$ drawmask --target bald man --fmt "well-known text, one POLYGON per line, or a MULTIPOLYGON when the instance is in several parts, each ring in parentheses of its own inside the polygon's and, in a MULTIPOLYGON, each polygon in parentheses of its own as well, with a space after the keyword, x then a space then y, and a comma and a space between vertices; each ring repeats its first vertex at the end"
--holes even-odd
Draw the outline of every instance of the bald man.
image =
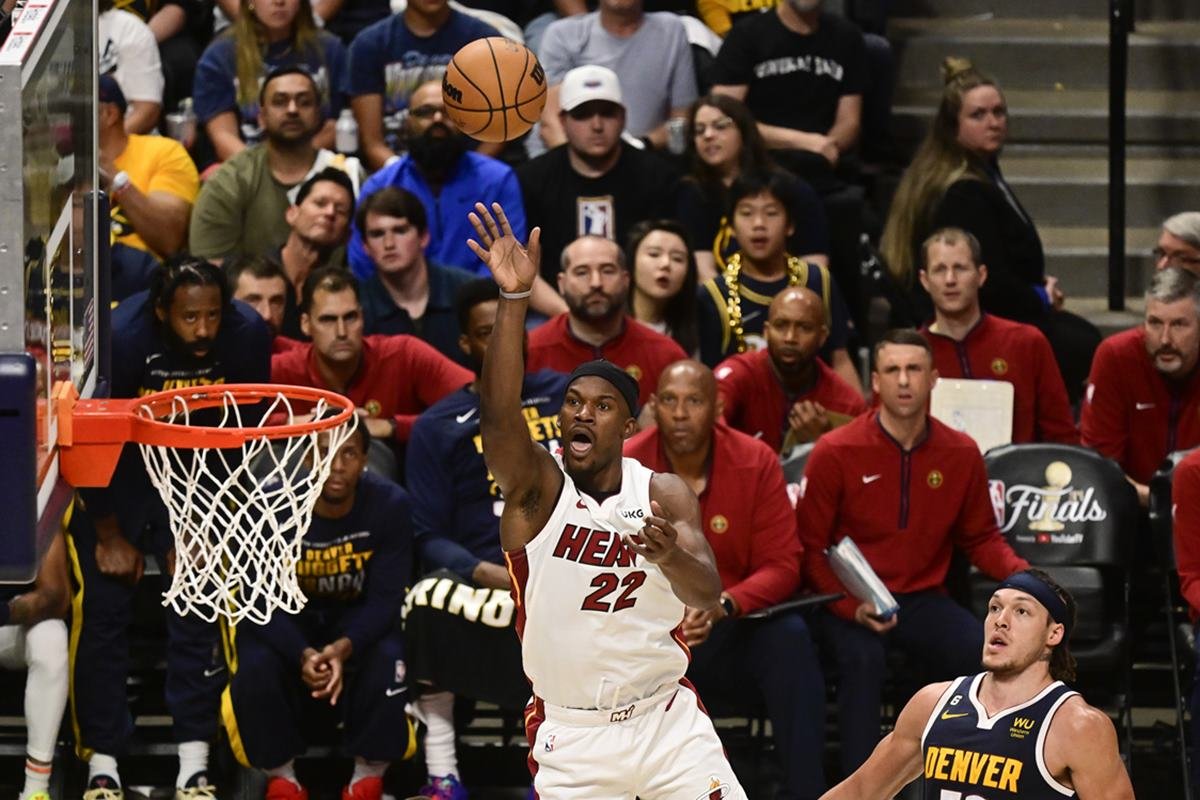
POLYGON ((652 401, 657 425, 626 441, 624 453, 653 470, 678 474, 699 497, 703 532, 714 553, 723 588, 720 602, 712 608, 687 610, 682 632, 693 653, 688 675, 706 701, 718 699, 740 704, 763 701, 770 715, 784 778, 778 798, 817 798, 825 789, 822 767, 824 702, 823 679, 805 620, 796 613, 783 613, 766 620, 742 620, 738 618, 791 598, 798 589, 802 551, 779 460, 771 447, 733 429, 720 420, 721 403, 712 371, 698 362, 683 359, 662 370, 652 401))
POLYGON ((771 302, 764 331, 767 349, 734 355, 721 362, 714 372, 726 422, 738 431, 760 438, 777 452, 786 453, 799 444, 814 441, 822 434, 849 421, 865 411, 867 406, 860 392, 848 384, 817 356, 828 336, 824 302, 816 292, 806 287, 789 287, 780 292, 771 302))

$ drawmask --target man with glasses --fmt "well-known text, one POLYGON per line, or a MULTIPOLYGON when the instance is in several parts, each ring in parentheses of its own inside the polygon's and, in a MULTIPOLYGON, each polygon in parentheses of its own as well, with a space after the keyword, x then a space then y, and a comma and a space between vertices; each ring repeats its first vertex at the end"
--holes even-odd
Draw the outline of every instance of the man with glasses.
POLYGON ((1156 269, 1161 270, 1170 266, 1179 267, 1200 276, 1200 212, 1189 211, 1176 214, 1166 219, 1163 223, 1158 241, 1152 252, 1156 269))
POLYGON ((674 216, 677 178, 667 161, 622 141, 626 117, 620 81, 612 70, 599 66, 582 66, 567 72, 559 88, 559 117, 567 142, 519 167, 517 174, 525 200, 524 206, 530 226, 540 226, 542 247, 541 278, 556 281, 565 247, 581 236, 598 236, 624 243, 630 227, 640 220, 674 216))

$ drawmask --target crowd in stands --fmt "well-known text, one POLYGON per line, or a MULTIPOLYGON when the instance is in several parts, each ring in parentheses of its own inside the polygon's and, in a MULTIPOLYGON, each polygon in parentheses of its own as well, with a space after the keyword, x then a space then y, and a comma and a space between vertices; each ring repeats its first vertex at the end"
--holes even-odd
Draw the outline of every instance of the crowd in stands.
MULTIPOLYGON (((694 10, 645 0, 465 0, 215 0, 104 0, 98 118, 100 179, 112 200, 114 397, 195 384, 267 381, 327 388, 351 398, 363 424, 337 454, 300 555, 307 609, 222 638, 216 627, 168 611, 167 701, 180 750, 177 800, 219 797, 207 755, 222 723, 240 760, 268 773, 270 800, 304 800, 292 763, 305 749, 302 719, 338 727, 355 767, 343 798, 379 800, 385 768, 423 742, 428 798, 465 799, 455 751, 455 696, 516 707, 526 700, 497 525, 503 499, 482 460, 477 379, 501 298, 468 242, 474 204, 500 202, 518 240, 540 227, 543 259, 533 295, 523 405, 531 436, 554 453, 565 374, 584 361, 605 357, 637 379, 644 410, 624 452, 655 470, 677 472, 695 492, 725 590, 717 608, 690 609, 680 631, 693 653, 689 675, 706 701, 764 705, 783 769, 778 798, 817 798, 830 783, 823 767, 826 678, 837 687, 842 773, 860 766, 878 740, 888 652, 899 648, 937 680, 977 670, 981 627, 945 590, 952 550, 997 580, 1027 566, 999 533, 977 444, 927 412, 937 377, 1013 384, 1012 441, 1085 445, 1116 461, 1147 503, 1147 482, 1166 454, 1200 444, 1200 211, 1164 221, 1142 324, 1108 339, 1067 309, 1066 288, 1048 273, 1037 225, 999 169, 1009 116, 1002 88, 968 62, 947 59, 944 96, 880 226, 863 201, 866 174, 895 155, 886 131, 893 76, 883 17, 850 18, 818 0, 700 1, 694 10), (541 124, 517 143, 477 144, 446 117, 440 78, 459 47, 502 30, 535 46, 550 85, 541 124), (849 596, 809 615, 781 614, 754 625, 737 620, 806 592, 845 593, 823 551, 850 534, 901 604, 891 619, 849 596), (200 136, 184 144, 162 133, 181 100, 194 109, 200 136), (877 243, 888 271, 872 283, 860 271, 863 234, 877 243), (787 486, 780 460, 812 447, 803 481, 787 486), (870 331, 868 306, 886 299, 892 332, 870 331), (354 147, 337 138, 339 120, 356 123, 354 147)), ((131 447, 109 489, 85 492, 31 590, 0 606, 0 624, 25 627, 30 655, 29 751, 23 800, 44 793, 66 692, 55 688, 73 670, 77 745, 90 764, 87 800, 117 800, 132 723, 124 703, 133 588, 147 553, 173 564, 171 530, 131 447), (63 628, 69 568, 73 590, 71 664, 63 628)), ((1180 554, 1185 597, 1200 612, 1200 560, 1180 554)), ((1179 517, 1200 542, 1200 488, 1179 500, 1179 517)))

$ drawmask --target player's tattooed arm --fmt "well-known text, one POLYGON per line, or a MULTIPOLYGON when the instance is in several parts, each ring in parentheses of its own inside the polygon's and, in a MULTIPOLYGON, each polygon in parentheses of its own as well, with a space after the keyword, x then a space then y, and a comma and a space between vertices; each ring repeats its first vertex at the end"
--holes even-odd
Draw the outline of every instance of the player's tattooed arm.
POLYGON ((522 384, 525 370, 524 357, 525 318, 540 259, 540 228, 534 228, 525 246, 516 239, 501 205, 493 202, 491 210, 478 202, 469 218, 479 240, 468 240, 468 245, 488 267, 501 290, 502 297, 480 377, 480 422, 485 462, 507 500, 501 520, 501 544, 507 551, 521 548, 545 525, 552 511, 564 477, 549 453, 531 439, 521 406, 522 384))
POLYGON ((637 537, 631 537, 629 544, 637 552, 658 566, 670 582, 675 595, 690 608, 707 609, 718 603, 722 587, 713 554, 701 531, 699 506, 695 495, 682 479, 672 473, 656 473, 650 482, 651 513, 637 537))
POLYGON ((822 796, 821 800, 882 800, 895 797, 902 788, 921 774, 923 763, 921 741, 925 727, 939 700, 950 685, 944 682, 925 686, 908 702, 897 719, 895 729, 881 740, 865 763, 849 777, 822 796))
POLYGON ((31 626, 45 620, 65 617, 70 602, 70 588, 64 538, 61 532, 54 537, 39 568, 34 588, 30 591, 13 598, 9 603, 7 624, 31 626))

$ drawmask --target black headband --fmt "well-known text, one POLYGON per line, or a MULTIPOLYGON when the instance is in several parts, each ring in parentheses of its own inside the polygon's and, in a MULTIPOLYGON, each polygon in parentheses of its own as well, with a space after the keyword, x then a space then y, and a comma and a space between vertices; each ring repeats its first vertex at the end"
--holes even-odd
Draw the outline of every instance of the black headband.
POLYGON ((1033 597, 1046 608, 1051 618, 1064 626, 1063 643, 1069 642, 1072 623, 1067 605, 1061 598, 1056 590, 1039 577, 1027 571, 1022 571, 1013 574, 999 584, 996 590, 1005 589, 1012 589, 1023 592, 1033 597))
POLYGON ((626 372, 607 360, 597 359, 582 364, 573 370, 568 379, 567 389, 579 378, 587 376, 599 377, 612 385, 625 400, 629 409, 630 416, 637 417, 639 410, 638 404, 639 388, 637 381, 626 372))

